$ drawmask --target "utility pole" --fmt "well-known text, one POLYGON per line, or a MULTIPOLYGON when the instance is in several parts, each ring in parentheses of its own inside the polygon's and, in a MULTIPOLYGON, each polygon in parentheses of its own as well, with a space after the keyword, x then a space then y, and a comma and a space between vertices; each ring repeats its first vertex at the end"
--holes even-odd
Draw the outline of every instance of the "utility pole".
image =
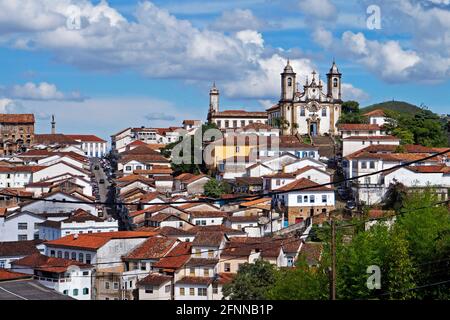
POLYGON ((330 285, 330 300, 336 300, 336 231, 335 222, 332 216, 331 219, 331 264, 330 285))

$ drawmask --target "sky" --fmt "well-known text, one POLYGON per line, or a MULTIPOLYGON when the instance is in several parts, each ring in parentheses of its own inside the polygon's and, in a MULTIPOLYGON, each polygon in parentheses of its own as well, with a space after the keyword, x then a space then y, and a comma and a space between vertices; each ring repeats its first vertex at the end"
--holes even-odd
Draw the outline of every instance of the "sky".
POLYGON ((344 99, 358 100, 362 106, 393 99, 426 106, 436 113, 450 113, 450 0, 214 0, 161 0, 145 1, 123 0, 0 0, 0 113, 35 113, 37 133, 50 133, 51 114, 55 115, 58 133, 95 134, 105 139, 124 128, 141 126, 156 127, 180 126, 183 119, 206 119, 209 102, 209 89, 214 80, 220 89, 220 109, 264 110, 277 102, 280 94, 280 74, 289 58, 301 86, 314 69, 324 81, 334 58, 342 75, 344 99))

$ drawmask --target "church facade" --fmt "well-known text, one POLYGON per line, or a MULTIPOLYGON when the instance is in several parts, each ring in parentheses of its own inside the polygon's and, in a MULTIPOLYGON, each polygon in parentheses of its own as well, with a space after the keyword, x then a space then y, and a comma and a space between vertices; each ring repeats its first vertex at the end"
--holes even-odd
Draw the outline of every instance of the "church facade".
POLYGON ((294 135, 296 134, 305 135, 309 134, 313 136, 326 134, 333 135, 338 134, 337 123, 341 113, 341 107, 342 103, 341 96, 341 75, 334 61, 327 75, 326 93, 323 84, 314 71, 309 81, 308 76, 301 92, 298 86, 296 74, 288 61, 286 66, 281 74, 281 97, 279 103, 271 108, 267 109, 268 117, 268 123, 274 127, 280 128, 283 135, 294 135))

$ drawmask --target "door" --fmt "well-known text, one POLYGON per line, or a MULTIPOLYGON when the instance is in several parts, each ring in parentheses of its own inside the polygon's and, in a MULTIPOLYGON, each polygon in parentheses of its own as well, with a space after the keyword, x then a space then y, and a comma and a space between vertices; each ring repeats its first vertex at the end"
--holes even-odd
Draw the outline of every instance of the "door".
POLYGON ((314 210, 312 207, 310 210, 310 216, 311 218, 314 214, 314 210))
POLYGON ((315 136, 317 135, 317 124, 318 123, 314 122, 310 124, 310 135, 315 136))

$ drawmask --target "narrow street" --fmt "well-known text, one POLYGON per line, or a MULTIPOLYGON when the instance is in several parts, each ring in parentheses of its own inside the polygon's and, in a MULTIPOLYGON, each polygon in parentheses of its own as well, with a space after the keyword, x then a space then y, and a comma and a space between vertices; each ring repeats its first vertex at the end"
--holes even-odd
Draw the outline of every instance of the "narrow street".
MULTIPOLYGON (((111 202, 112 199, 108 199, 108 195, 110 183, 102 165, 99 158, 94 158, 92 161, 92 171, 95 176, 95 182, 98 187, 98 192, 100 199, 96 200, 102 202, 107 202, 105 203, 111 202), (103 178, 104 183, 99 183, 103 178), (98 170, 94 169, 98 166, 98 170)), ((103 210, 105 217, 110 217, 117 218, 113 216, 114 210, 109 206, 103 206, 103 210)))

